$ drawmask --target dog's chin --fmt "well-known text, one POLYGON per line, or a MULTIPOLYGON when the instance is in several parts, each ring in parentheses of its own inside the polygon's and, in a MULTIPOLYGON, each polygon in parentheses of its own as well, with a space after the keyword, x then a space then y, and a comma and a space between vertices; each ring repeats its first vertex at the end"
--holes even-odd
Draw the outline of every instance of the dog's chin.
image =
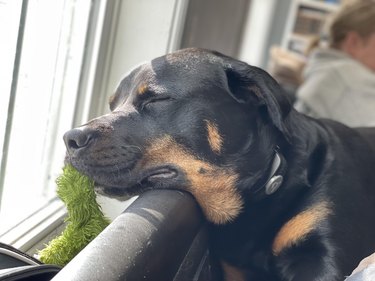
POLYGON ((100 185, 95 184, 95 192, 99 195, 101 195, 110 198, 116 199, 120 201, 124 201, 128 199, 129 199, 130 196, 134 196, 140 194, 138 193, 142 193, 137 189, 133 189, 117 187, 112 187, 100 185))
POLYGON ((148 190, 156 189, 161 188, 173 188, 177 183, 181 177, 177 170, 173 168, 169 167, 158 167, 139 173, 139 177, 121 181, 115 184, 111 184, 110 181, 99 182, 95 182, 95 191, 96 193, 107 197, 114 198, 121 201, 126 200, 131 196, 138 195, 148 190))

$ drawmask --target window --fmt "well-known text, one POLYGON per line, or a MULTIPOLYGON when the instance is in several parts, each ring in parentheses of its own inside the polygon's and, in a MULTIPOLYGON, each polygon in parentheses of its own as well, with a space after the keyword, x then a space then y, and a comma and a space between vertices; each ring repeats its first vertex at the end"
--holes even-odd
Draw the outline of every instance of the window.
POLYGON ((0 236, 25 219, 53 201, 55 197, 55 179, 61 171, 65 153, 65 148, 61 137, 65 131, 72 127, 74 120, 78 90, 80 86, 81 71, 83 63, 92 2, 88 0, 37 0, 33 1, 23 0, 0 0, 0 127, 1 164, 0 171, 0 236))
MULTIPOLYGON (((135 65, 179 48, 188 1, 180 0, 151 1, 147 0, 126 1, 92 0, 0 0, 0 159, 0 241, 10 243, 21 250, 33 252, 33 246, 60 225, 64 212, 63 204, 55 198, 55 179, 61 171, 65 154, 65 148, 62 138, 65 131, 103 113, 108 112, 107 98, 112 93, 121 77, 135 65)), ((123 211, 127 204, 104 198, 98 198, 106 215, 113 218, 123 211)))

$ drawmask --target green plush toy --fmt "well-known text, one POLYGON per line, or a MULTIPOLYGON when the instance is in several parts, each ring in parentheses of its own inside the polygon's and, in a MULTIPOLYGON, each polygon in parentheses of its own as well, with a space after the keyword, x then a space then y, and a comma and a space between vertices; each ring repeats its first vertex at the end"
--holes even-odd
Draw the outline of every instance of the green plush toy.
POLYGON ((67 208, 68 214, 65 220, 67 224, 66 228, 60 236, 52 240, 44 249, 39 252, 39 258, 43 263, 54 264, 64 266, 104 229, 110 222, 103 214, 100 207, 96 201, 96 195, 94 191, 94 182, 86 176, 82 175, 74 168, 70 165, 66 165, 63 170, 63 174, 56 179, 57 187, 57 193, 59 197, 65 204, 67 208))

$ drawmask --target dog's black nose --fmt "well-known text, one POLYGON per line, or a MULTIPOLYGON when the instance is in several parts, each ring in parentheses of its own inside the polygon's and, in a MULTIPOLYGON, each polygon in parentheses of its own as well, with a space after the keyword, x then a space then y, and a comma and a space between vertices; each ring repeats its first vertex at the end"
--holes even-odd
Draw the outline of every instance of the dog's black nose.
POLYGON ((87 147, 93 138, 93 136, 88 130, 82 129, 73 129, 65 133, 63 138, 67 149, 69 154, 72 154, 74 151, 87 147))

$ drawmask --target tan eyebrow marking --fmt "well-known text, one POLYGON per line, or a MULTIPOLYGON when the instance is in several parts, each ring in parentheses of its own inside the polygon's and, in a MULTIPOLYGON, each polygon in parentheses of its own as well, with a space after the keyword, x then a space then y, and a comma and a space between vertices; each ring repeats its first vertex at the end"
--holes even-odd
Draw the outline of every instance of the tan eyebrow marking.
POLYGON ((144 83, 142 84, 138 87, 137 92, 139 95, 142 95, 146 93, 149 89, 147 85, 147 84, 144 83))
POLYGON ((144 158, 140 161, 139 166, 140 169, 150 166, 154 166, 166 164, 172 164, 181 169, 185 174, 188 181, 187 185, 184 189, 189 192, 194 196, 208 220, 216 224, 225 224, 235 219, 239 214, 242 209, 243 204, 242 199, 235 186, 239 176, 231 169, 226 167, 219 167, 199 159, 188 151, 174 140, 171 136, 167 135, 159 139, 154 140, 146 151, 144 158))
POLYGON ((208 137, 208 141, 211 148, 213 152, 217 153, 215 154, 220 154, 222 149, 223 142, 223 138, 220 134, 217 125, 211 121, 207 120, 205 120, 207 129, 208 137))
POLYGON ((307 234, 314 230, 319 223, 325 219, 331 212, 328 202, 321 202, 298 214, 283 225, 280 230, 277 234, 274 240, 272 249, 274 255, 278 255, 285 249, 297 244, 305 238, 307 234))

